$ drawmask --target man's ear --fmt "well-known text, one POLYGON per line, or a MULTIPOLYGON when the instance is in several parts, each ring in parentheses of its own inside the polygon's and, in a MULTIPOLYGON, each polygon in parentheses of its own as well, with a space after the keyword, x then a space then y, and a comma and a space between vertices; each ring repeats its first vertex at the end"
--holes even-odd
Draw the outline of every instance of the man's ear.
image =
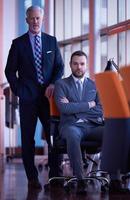
POLYGON ((26 22, 28 25, 28 18, 26 18, 26 22))
POLYGON ((71 69, 71 60, 69 63, 71 69))

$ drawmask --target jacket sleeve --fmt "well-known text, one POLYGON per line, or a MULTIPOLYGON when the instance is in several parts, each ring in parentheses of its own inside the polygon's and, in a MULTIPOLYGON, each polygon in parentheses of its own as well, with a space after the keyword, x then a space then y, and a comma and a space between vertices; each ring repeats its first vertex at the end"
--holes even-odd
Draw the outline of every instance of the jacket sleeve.
POLYGON ((8 81, 10 85, 12 92, 16 95, 17 95, 18 79, 17 75, 15 74, 17 74, 18 66, 19 66, 18 59, 18 49, 16 44, 15 41, 13 41, 11 47, 9 51, 9 56, 8 54, 7 62, 5 70, 5 74, 8 81))
POLYGON ((96 104, 96 106, 88 110, 87 114, 88 116, 88 118, 90 118, 94 116, 98 116, 103 117, 103 109, 101 104, 100 101, 98 93, 97 92, 95 100, 96 104))
POLYGON ((52 77, 51 83, 53 83, 54 84, 56 80, 60 79, 63 75, 64 71, 64 65, 62 57, 60 51, 56 38, 54 36, 55 44, 55 54, 54 65, 52 77))
POLYGON ((89 109, 88 103, 86 102, 75 102, 63 103, 61 102, 61 98, 66 97, 67 99, 67 92, 65 86, 64 88, 63 80, 59 80, 61 81, 57 81, 55 85, 55 89, 54 93, 56 104, 60 112, 61 113, 69 115, 72 114, 82 113, 86 113, 89 109))
POLYGON ((103 111, 99 98, 98 93, 96 93, 96 99, 95 97, 96 106, 93 108, 89 108, 88 102, 87 101, 81 102, 75 102, 77 101, 67 103, 63 103, 61 102, 61 98, 66 97, 67 99, 67 94, 68 92, 66 86, 65 88, 64 80, 60 80, 56 82, 54 94, 55 98, 56 104, 60 112, 60 113, 68 115, 76 114, 74 115, 78 117, 81 114, 85 115, 88 119, 99 117, 102 117, 103 115, 103 111))

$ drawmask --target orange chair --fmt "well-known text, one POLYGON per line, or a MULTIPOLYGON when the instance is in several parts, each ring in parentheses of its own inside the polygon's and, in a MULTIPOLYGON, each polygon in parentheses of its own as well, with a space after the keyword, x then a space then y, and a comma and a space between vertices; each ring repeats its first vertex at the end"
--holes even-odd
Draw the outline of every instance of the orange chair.
POLYGON ((50 106, 50 116, 59 117, 60 115, 60 114, 56 105, 53 97, 52 96, 49 100, 50 106))
POLYGON ((130 112, 126 96, 121 81, 120 82, 119 77, 115 72, 109 71, 97 74, 95 76, 96 85, 98 90, 102 105, 103 105, 105 120, 105 130, 103 144, 102 150, 101 169, 105 170, 110 173, 116 173, 118 169, 119 170, 123 173, 124 173, 128 172, 129 168, 128 164, 129 160, 128 159, 129 155, 130 143, 130 112))
POLYGON ((128 67, 124 67, 120 68, 120 71, 119 71, 122 77, 122 82, 126 95, 129 105, 130 105, 130 66, 126 66, 128 67))

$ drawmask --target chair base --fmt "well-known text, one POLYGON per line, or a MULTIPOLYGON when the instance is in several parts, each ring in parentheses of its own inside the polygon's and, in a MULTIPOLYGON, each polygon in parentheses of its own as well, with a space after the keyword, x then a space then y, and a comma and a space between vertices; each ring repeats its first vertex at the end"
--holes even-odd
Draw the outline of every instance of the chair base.
MULTIPOLYGON (((51 189, 51 188, 56 186, 63 187, 67 193, 70 193, 75 187, 76 184, 77 186, 78 180, 76 177, 62 176, 64 177, 54 177, 49 179, 47 184, 44 187, 45 191, 47 191, 51 189)), ((109 182, 108 178, 98 175, 97 177, 96 174, 97 173, 95 170, 95 172, 93 171, 91 176, 84 177, 83 180, 86 184, 87 187, 88 183, 89 182, 94 183, 98 181, 101 185, 101 190, 102 192, 106 192, 109 188, 109 182)), ((99 172, 103 174, 103 172, 106 176, 107 173, 100 170, 99 171, 98 169, 98 174, 99 172)))

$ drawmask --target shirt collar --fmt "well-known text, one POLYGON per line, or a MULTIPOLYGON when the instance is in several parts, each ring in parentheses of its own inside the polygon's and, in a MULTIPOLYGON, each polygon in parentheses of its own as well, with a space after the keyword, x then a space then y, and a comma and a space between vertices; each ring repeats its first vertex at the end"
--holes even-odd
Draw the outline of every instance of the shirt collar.
POLYGON ((33 34, 33 33, 29 31, 30 32, 28 32, 30 37, 35 37, 33 36, 38 35, 41 39, 41 32, 40 32, 37 34, 33 34))
POLYGON ((76 77, 72 74, 73 80, 74 78, 75 84, 79 79, 83 85, 83 83, 85 78, 85 76, 84 76, 81 78, 80 79, 76 77))

